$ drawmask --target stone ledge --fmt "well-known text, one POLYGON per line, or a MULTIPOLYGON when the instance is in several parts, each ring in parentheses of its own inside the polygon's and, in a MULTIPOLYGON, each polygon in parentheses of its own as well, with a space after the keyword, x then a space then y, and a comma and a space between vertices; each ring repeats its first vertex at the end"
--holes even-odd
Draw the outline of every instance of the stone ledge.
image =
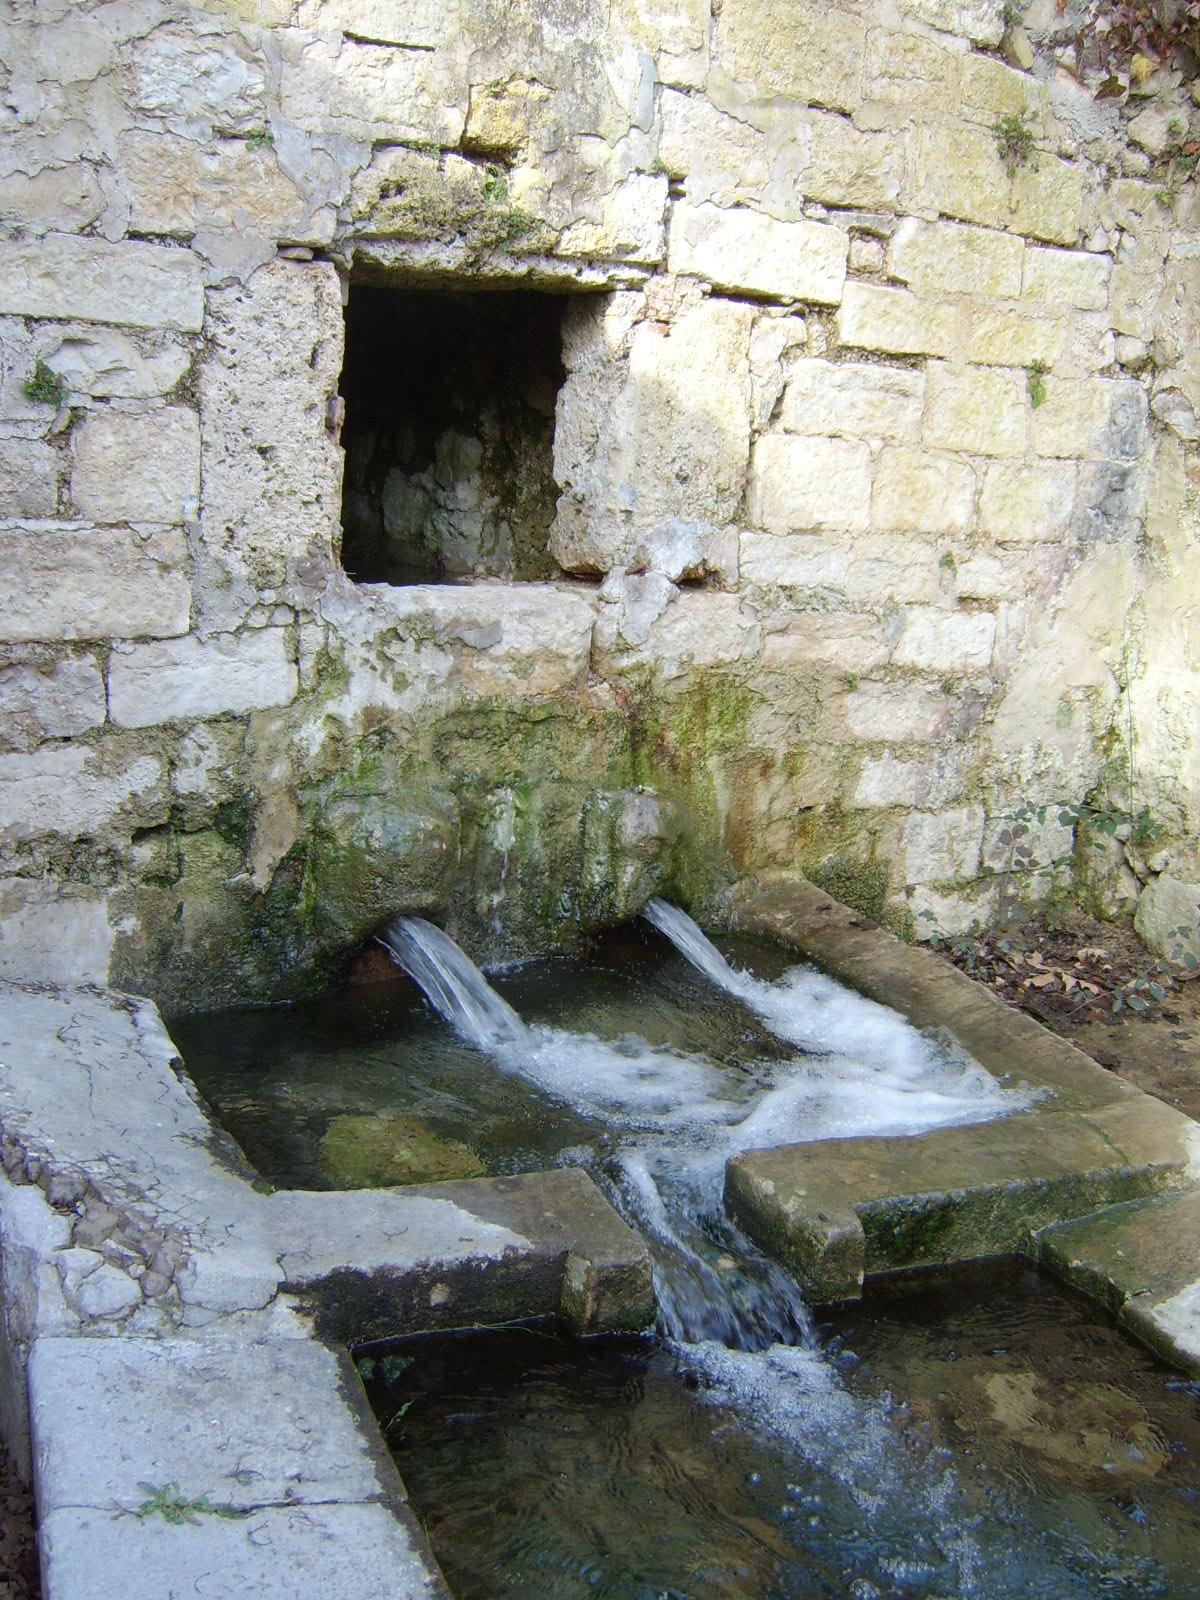
POLYGON ((1040 1259, 1058 1277, 1105 1305, 1127 1331, 1166 1360, 1194 1374, 1200 1374, 1200 1190, 1194 1190, 1112 1208, 1099 1215, 1045 1229, 1038 1237, 1040 1259))
POLYGON ((1120 1080, 927 950, 904 944, 802 879, 791 879, 766 888, 745 887, 732 918, 739 929, 776 939, 921 1027, 943 1026, 993 1075, 1014 1087, 1023 1084, 1040 1095, 1034 1108, 992 1123, 940 1130, 907 1139, 843 1140, 744 1153, 727 1164, 726 1203, 755 1240, 787 1263, 817 1300, 857 1298, 864 1274, 1013 1252, 1037 1254, 1049 1268, 1117 1314, 1122 1327, 1172 1362, 1200 1372, 1200 1169, 1200 1130, 1191 1119, 1120 1080))
MULTIPOLYGON (((1109 1205, 1153 1194, 1185 1179, 1190 1155, 1180 1140, 1149 1151, 1141 1128, 1131 1128, 1128 1146, 1117 1145, 1086 1116, 1068 1112, 1021 1112, 1004 1119, 899 1138, 834 1140, 745 1152, 726 1164, 726 1206, 751 1237, 795 1272, 808 1296, 819 1302, 852 1300, 860 1296, 864 1275, 1030 1251, 1032 1234, 1064 1217, 1089 1215, 1109 1205)), ((1169 1108, 1149 1101, 1145 1114, 1151 1143, 1157 1127, 1155 1108, 1173 1118, 1169 1108)))

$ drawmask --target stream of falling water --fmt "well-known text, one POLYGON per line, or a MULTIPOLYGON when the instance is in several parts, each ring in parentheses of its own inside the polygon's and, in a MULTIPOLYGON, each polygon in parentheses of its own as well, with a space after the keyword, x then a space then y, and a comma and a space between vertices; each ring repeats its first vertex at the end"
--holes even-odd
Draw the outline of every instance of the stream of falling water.
MULTIPOLYGON (((776 1352, 772 1359, 792 1371, 811 1349, 809 1320, 793 1278, 749 1243, 725 1215, 721 1200, 726 1159, 744 1149, 855 1134, 897 1134, 1002 1115, 1023 1103, 950 1042, 917 1032, 897 1014, 808 969, 795 968, 774 983, 734 970, 685 912, 653 899, 645 916, 701 973, 754 1011, 771 1032, 796 1050, 780 1061, 734 1070, 706 1056, 651 1045, 635 1033, 610 1039, 539 1024, 527 1026, 443 931, 417 917, 396 918, 382 937, 387 948, 452 1028, 501 1067, 617 1131, 617 1149, 596 1174, 623 1216, 639 1231, 653 1256, 661 1335, 688 1346, 709 1346, 709 1364, 722 1366, 722 1381, 745 1382, 750 1372, 717 1352, 776 1352)), ((581 1164, 593 1165, 591 1151, 570 1152, 581 1164)))

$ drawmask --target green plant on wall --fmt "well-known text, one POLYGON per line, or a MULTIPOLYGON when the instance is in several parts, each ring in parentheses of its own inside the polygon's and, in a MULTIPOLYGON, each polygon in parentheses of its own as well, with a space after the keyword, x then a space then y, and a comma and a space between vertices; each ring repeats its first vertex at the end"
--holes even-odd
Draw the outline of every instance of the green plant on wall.
POLYGON ((53 406, 57 409, 63 403, 67 390, 66 380, 51 369, 45 361, 37 359, 33 373, 23 386, 24 395, 31 400, 53 406))
POLYGON ((1024 108, 1018 113, 1005 113, 1000 116, 993 129, 999 153, 1009 177, 1014 177, 1019 168, 1026 165, 1034 166, 1034 132, 1027 124, 1028 109, 1024 108))
POLYGON ((1047 393, 1044 379, 1048 370, 1045 364, 1040 360, 1036 360, 1026 368, 1026 387, 1032 406, 1035 410, 1044 403, 1047 393))

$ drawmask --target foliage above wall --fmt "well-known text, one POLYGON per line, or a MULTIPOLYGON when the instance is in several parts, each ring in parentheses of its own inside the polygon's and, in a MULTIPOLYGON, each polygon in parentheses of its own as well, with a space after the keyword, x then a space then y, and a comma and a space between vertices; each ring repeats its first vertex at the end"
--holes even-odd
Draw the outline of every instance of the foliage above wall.
MULTIPOLYGON (((1141 83, 1162 66, 1179 70, 1185 81, 1195 81, 1200 74, 1200 0, 1087 0, 1083 22, 1076 37, 1076 50, 1080 61, 1093 54, 1109 75, 1100 89, 1100 96, 1119 94, 1123 89, 1122 77, 1141 83)), ((1060 0, 1059 11, 1066 10, 1060 0)))

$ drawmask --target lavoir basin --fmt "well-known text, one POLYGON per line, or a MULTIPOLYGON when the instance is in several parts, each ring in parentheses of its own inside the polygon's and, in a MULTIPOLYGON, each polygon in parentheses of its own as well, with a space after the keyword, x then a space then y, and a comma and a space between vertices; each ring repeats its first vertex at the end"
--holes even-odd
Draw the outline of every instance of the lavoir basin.
MULTIPOLYGON (((654 1336, 566 1341, 546 1324, 359 1345, 360 1374, 455 1595, 871 1596, 1189 1594, 1198 1547, 1200 1400, 1192 1386, 1030 1265, 1064 1219, 1105 1217, 1110 1227, 1189 1197, 1188 1157, 1153 1111, 1086 1073, 1054 1051, 1002 1047, 963 1012, 916 1028, 762 939, 709 942, 668 906, 648 924, 606 937, 587 961, 526 963, 482 978, 434 928, 398 923, 387 936, 434 1002, 401 978, 310 1005, 185 1020, 174 1031, 192 1075, 260 1173, 289 1189, 442 1182, 582 1167, 650 1247, 659 1309, 654 1336), (814 1303, 857 1299, 854 1309, 813 1311, 814 1303)), ((837 941, 878 936, 817 895, 790 906, 837 941)), ((1122 1286, 1093 1262, 1088 1287, 1119 1311, 1122 1286)), ((743 918, 779 938, 778 897, 743 918)), ((1059 1262, 1080 1260, 1080 1241, 1059 1240, 1059 1262)))

